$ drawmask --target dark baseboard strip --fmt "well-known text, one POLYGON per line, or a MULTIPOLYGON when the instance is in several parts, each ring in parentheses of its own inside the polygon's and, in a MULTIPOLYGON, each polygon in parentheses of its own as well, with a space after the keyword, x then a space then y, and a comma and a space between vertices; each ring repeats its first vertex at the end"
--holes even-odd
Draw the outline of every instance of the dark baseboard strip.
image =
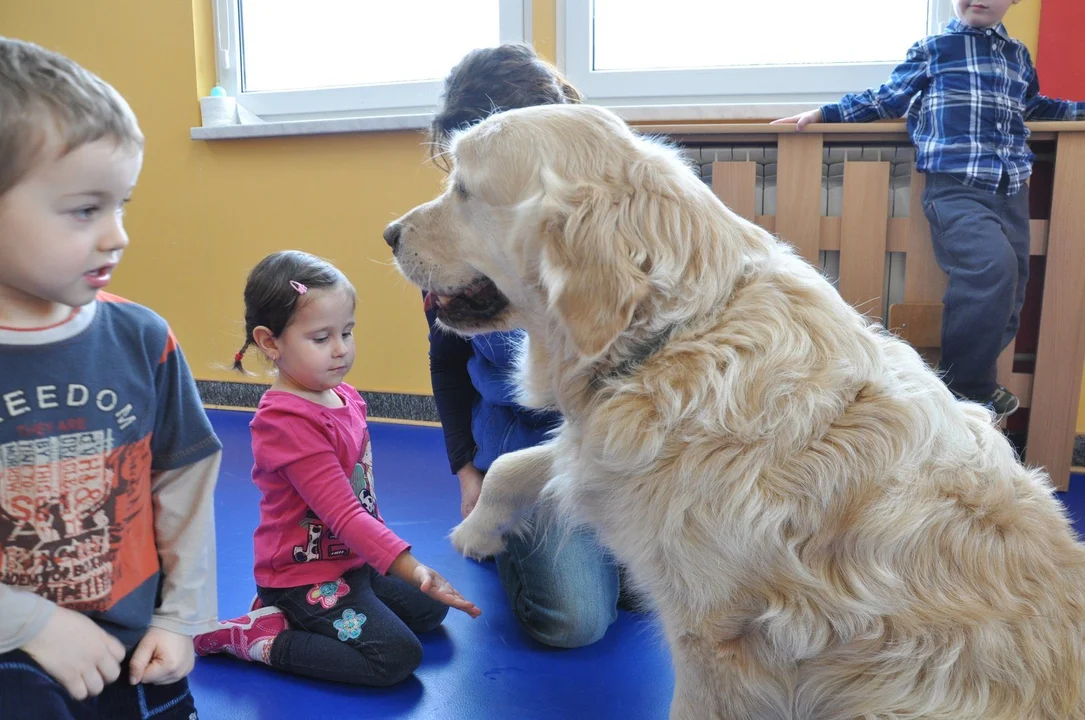
POLYGON ((1085 467, 1085 435, 1078 435, 1075 439, 1073 454, 1072 465, 1079 467, 1085 467))
MULTIPOLYGON (((440 422, 432 397, 412 394, 369 391, 359 389, 367 404, 369 417, 420 422, 440 422)), ((203 403, 207 405, 256 409, 263 394, 270 386, 266 384, 197 380, 197 386, 203 403)))
POLYGON ((206 405, 210 405, 251 409, 255 410, 263 393, 271 386, 267 384, 256 384, 236 382, 208 381, 197 380, 197 386, 202 402, 206 405))

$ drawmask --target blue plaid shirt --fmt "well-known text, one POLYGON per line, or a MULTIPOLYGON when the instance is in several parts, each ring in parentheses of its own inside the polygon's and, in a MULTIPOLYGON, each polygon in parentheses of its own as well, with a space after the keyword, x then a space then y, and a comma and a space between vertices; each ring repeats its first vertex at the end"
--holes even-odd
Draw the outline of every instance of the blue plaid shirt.
POLYGON ((1008 193, 1016 193, 1030 176, 1033 156, 1026 142, 1029 135, 1025 120, 1062 120, 1085 119, 1085 103, 1054 100, 1039 94, 1037 75, 1025 45, 1009 37, 1003 24, 989 29, 973 28, 954 18, 942 34, 930 36, 914 44, 903 63, 894 70, 889 81, 881 87, 847 95, 840 102, 821 107, 824 122, 863 122, 901 117, 908 112, 908 130, 917 149, 916 168, 922 172, 951 174, 970 186, 996 193, 1004 171, 1008 177, 1008 193))

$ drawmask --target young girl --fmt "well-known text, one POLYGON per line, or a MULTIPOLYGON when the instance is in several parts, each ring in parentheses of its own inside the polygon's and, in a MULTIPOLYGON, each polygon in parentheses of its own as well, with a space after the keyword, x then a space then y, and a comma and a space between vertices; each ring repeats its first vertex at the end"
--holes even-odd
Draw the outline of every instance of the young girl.
POLYGON ((269 255, 251 271, 245 291, 247 341, 235 357, 235 368, 242 371, 242 356, 255 344, 278 370, 277 379, 262 399, 251 425, 254 459, 253 480, 262 493, 260 522, 254 536, 257 597, 249 614, 220 624, 220 629, 195 638, 196 654, 227 653, 301 675, 361 685, 388 686, 406 679, 420 664, 422 649, 415 633, 436 629, 451 606, 476 617, 481 613, 435 571, 419 563, 410 553, 408 544, 385 526, 375 501, 365 403, 355 389, 342 381, 354 362, 355 289, 333 265, 306 253, 289 251, 269 255))

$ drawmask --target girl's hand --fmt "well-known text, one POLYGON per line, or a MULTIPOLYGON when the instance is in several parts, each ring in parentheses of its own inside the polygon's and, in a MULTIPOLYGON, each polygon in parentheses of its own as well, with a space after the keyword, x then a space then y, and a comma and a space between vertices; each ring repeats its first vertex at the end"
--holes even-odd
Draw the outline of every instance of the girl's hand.
POLYGON ((391 563, 388 573, 416 587, 430 597, 453 608, 458 609, 476 619, 482 612, 471 602, 467 600, 457 591, 436 571, 418 562, 409 551, 404 551, 391 563))
POLYGON ((769 124, 795 124, 797 131, 801 132, 808 124, 822 122, 822 114, 820 109, 817 109, 793 116, 776 120, 769 124))
POLYGON ((446 580, 436 571, 424 565, 419 564, 414 572, 414 576, 417 581, 417 585, 421 591, 430 597, 451 607, 462 611, 475 618, 481 615, 481 610, 465 598, 446 580))
POLYGON ((481 473, 470 461, 457 472, 460 481, 461 493, 461 517, 466 519, 477 503, 482 490, 483 477, 481 473))

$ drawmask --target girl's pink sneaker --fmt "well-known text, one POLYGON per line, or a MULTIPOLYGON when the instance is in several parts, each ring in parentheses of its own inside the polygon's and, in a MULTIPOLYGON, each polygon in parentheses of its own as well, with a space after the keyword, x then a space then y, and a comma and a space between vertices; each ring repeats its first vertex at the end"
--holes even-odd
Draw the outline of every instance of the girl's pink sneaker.
POLYGON ((270 647, 270 642, 264 644, 260 641, 271 641, 280 633, 288 628, 288 623, 284 613, 274 605, 254 610, 245 615, 219 623, 219 629, 194 637, 194 647, 197 655, 204 656, 219 653, 226 653, 241 659, 266 661, 265 654, 270 647))

